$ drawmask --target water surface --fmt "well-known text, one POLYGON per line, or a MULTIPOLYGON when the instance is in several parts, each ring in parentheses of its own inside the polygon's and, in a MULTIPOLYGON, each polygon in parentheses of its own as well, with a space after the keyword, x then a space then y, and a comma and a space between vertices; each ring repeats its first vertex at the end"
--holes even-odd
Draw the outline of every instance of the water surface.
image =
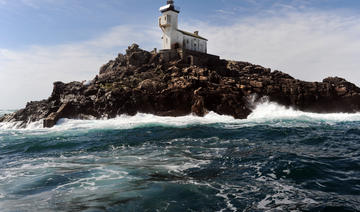
POLYGON ((32 124, 29 128, 23 130, 15 129, 11 124, 0 124, 0 211, 6 212, 15 211, 360 211, 360 114, 316 114, 299 112, 270 103, 265 103, 259 106, 247 120, 235 120, 231 117, 211 113, 203 118, 191 116, 174 118, 140 114, 133 117, 122 116, 111 120, 84 121, 74 120, 62 120, 53 129, 41 129, 41 122, 32 124))

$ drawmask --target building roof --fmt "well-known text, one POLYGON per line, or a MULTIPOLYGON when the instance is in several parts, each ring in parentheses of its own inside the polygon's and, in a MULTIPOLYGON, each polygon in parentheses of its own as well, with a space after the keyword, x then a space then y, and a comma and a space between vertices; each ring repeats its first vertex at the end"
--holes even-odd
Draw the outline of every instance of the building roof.
POLYGON ((177 31, 181 32, 183 34, 197 38, 208 41, 207 39, 202 37, 197 34, 188 32, 181 30, 177 29, 177 31))
POLYGON ((160 10, 159 8, 160 12, 163 12, 161 13, 171 10, 178 13, 181 12, 178 10, 180 10, 179 8, 174 6, 175 5, 169 4, 166 5, 161 7, 160 6, 160 10))

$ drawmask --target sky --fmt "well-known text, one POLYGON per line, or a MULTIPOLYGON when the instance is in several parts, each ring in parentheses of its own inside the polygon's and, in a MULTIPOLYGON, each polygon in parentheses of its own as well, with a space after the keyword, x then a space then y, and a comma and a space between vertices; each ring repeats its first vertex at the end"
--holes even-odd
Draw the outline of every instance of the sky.
MULTIPOLYGON (((138 43, 144 50, 161 49, 161 31, 158 26, 159 7, 164 6, 167 0, 0 0, 0 109, 18 109, 24 107, 28 101, 45 99, 50 96, 54 81, 68 82, 88 80, 94 78, 103 64, 116 57, 118 53, 124 53, 126 48, 133 43, 138 43)), ((185 0, 175 0, 175 4, 180 7, 179 28, 188 31, 200 30, 200 35, 208 39, 208 52, 229 60, 245 61, 288 73, 294 77, 308 81, 320 81, 329 76, 337 76, 342 77, 360 86, 360 1, 356 0, 185 0)))

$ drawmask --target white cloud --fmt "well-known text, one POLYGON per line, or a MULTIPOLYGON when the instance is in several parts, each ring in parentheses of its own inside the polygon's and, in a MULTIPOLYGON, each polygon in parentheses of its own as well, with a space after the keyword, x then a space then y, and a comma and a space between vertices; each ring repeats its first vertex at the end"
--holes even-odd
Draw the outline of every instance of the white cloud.
POLYGON ((220 55, 223 58, 227 58, 236 60, 247 61, 289 73, 297 78, 310 81, 319 81, 328 76, 341 76, 360 86, 360 62, 359 58, 360 54, 360 27, 359 16, 346 16, 323 12, 314 11, 302 13, 294 12, 289 12, 264 18, 265 17, 254 17, 233 21, 234 24, 227 26, 214 26, 205 23, 201 23, 191 29, 200 28, 202 34, 209 39, 209 52, 220 55))
POLYGON ((0 49, 0 108, 18 108, 22 107, 29 101, 47 98, 51 94, 53 81, 62 81, 66 82, 73 81, 79 81, 91 79, 97 74, 100 66, 108 61, 116 57, 117 53, 124 51, 127 46, 134 42, 138 43, 144 48, 149 48, 160 45, 156 42, 159 35, 155 33, 156 29, 146 29, 141 31, 135 26, 119 26, 113 28, 99 37, 95 39, 78 43, 72 43, 54 46, 32 46, 25 50, 15 51, 17 50, 0 49))

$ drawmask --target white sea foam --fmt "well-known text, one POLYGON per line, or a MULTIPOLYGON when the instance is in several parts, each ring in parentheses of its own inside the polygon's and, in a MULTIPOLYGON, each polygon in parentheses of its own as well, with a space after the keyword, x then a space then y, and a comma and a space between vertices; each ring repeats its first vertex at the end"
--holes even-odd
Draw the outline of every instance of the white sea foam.
POLYGON ((332 113, 324 114, 316 113, 304 112, 283 106, 276 103, 270 102, 264 102, 257 105, 251 114, 249 115, 247 120, 251 121, 256 121, 279 120, 293 120, 316 121, 330 121, 334 122, 353 121, 360 121, 360 113, 332 113))
POLYGON ((0 130, 5 130, 18 129, 21 123, 19 122, 3 122, 1 123, 0 124, 0 130))
POLYGON ((169 126, 182 127, 190 125, 197 125, 221 123, 225 124, 246 126, 250 124, 266 123, 270 121, 295 120, 313 122, 318 122, 320 121, 332 123, 336 122, 353 121, 360 121, 360 113, 351 114, 347 113, 343 113, 321 114, 298 111, 291 108, 287 108, 278 104, 270 102, 263 102, 265 103, 258 104, 246 120, 237 120, 230 116, 220 115, 213 112, 208 113, 206 116, 202 117, 191 115, 179 117, 164 117, 140 113, 134 116, 129 116, 123 115, 113 119, 103 120, 74 120, 64 119, 60 120, 53 130, 84 129, 102 129, 106 128, 113 129, 127 129, 139 127, 155 125, 160 126, 169 126))
POLYGON ((131 116, 123 115, 113 119, 101 120, 79 120, 61 119, 58 123, 52 130, 82 129, 92 128, 108 129, 127 129, 139 127, 155 125, 158 126, 171 126, 180 127, 190 125, 204 124, 225 123, 233 123, 237 122, 233 117, 229 116, 219 115, 213 112, 209 112, 205 117, 200 117, 192 115, 185 116, 179 117, 165 117, 148 114, 139 113, 135 116, 131 116))
MULTIPOLYGON (((0 130, 17 130, 21 129, 21 126, 22 122, 3 122, 1 123, 0 124, 0 130)), ((24 129, 22 130, 28 130, 43 129, 43 120, 38 120, 40 121, 32 122, 27 123, 27 127, 24 129)))
MULTIPOLYGON (((56 126, 50 129, 43 129, 46 131, 55 131, 87 129, 128 129, 153 125, 160 126, 167 126, 182 127, 190 125, 198 125, 222 123, 229 127, 247 126, 257 124, 265 124, 269 122, 278 122, 290 120, 293 120, 309 122, 327 122, 331 123, 342 122, 360 121, 360 113, 356 113, 352 114, 348 113, 336 113, 322 114, 298 111, 292 108, 288 108, 272 102, 263 102, 256 105, 252 113, 244 120, 237 120, 230 116, 220 115, 213 112, 208 113, 205 117, 201 117, 190 115, 179 117, 165 117, 148 114, 138 113, 137 115, 133 116, 122 115, 113 119, 93 120, 79 120, 63 119, 59 120, 56 126)), ((17 129, 20 124, 16 122, 10 123, 0 123, 0 130, 11 129, 17 129)), ((42 121, 39 121, 34 123, 30 123, 25 130, 42 130, 42 121)))

